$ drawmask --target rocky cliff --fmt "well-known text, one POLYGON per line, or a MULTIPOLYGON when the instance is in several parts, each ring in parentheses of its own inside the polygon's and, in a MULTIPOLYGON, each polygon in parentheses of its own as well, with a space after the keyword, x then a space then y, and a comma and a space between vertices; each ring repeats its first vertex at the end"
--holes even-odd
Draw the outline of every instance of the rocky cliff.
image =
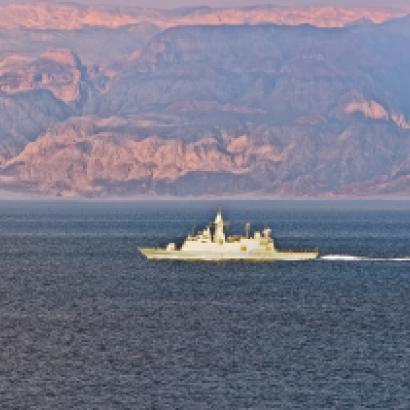
POLYGON ((357 21, 364 20, 375 23, 379 23, 405 15, 407 11, 385 7, 357 7, 353 8, 341 7, 310 7, 302 8, 280 7, 250 7, 243 9, 215 9, 204 7, 192 8, 170 11, 149 10, 136 7, 88 7, 77 5, 73 3, 59 4, 52 2, 36 3, 26 3, 8 4, 0 6, 0 27, 9 29, 14 28, 24 28, 46 30, 76 30, 86 27, 118 28, 134 24, 149 23, 162 28, 181 26, 206 25, 216 25, 269 24, 295 25, 304 24, 309 24, 321 27, 342 27, 357 21))
POLYGON ((22 150, 26 144, 36 138, 49 127, 70 117, 82 111, 93 87, 87 76, 87 70, 72 51, 64 49, 57 49, 43 53, 37 57, 11 54, 0 62, 0 163, 22 150))
MULTIPOLYGON (((189 19, 197 25, 154 30, 151 38, 117 59, 98 64, 86 64, 74 51, 53 48, 54 34, 50 37, 49 48, 20 54, 10 53, 0 61, 0 188, 51 195, 84 196, 173 195, 177 196, 222 195, 293 197, 402 196, 409 195, 410 165, 410 19, 406 17, 377 24, 363 23, 334 28, 286 25, 258 24, 251 17, 260 9, 245 11, 199 9, 175 13, 170 16, 152 11, 150 17, 167 19, 169 25, 177 19, 189 19), (234 16, 247 15, 248 25, 202 24, 213 12, 234 16)), ((83 19, 90 10, 86 8, 79 11, 83 19)), ((316 15, 312 10, 308 14, 312 20, 316 15)))
POLYGON ((248 124, 242 136, 229 127, 205 136, 209 129, 203 130, 203 136, 191 141, 176 137, 163 138, 149 132, 128 132, 137 125, 118 118, 81 117, 71 119, 51 129, 38 139, 28 144, 21 153, 3 164, 0 181, 3 187, 68 196, 95 196, 139 194, 152 195, 188 195, 235 194, 268 196, 303 197, 397 193, 398 184, 402 193, 409 193, 405 182, 410 171, 409 164, 410 143, 408 132, 387 121, 382 124, 362 120, 346 126, 334 124, 331 132, 325 124, 321 126, 301 125, 274 126, 266 124, 248 124))
POLYGON ((42 89, 49 90, 57 99, 67 103, 72 103, 76 102, 80 99, 81 85, 84 70, 77 56, 71 51, 66 49, 49 51, 40 55, 39 58, 32 58, 22 55, 11 55, 0 61, 0 92, 6 94, 10 95, 38 89, 42 89))

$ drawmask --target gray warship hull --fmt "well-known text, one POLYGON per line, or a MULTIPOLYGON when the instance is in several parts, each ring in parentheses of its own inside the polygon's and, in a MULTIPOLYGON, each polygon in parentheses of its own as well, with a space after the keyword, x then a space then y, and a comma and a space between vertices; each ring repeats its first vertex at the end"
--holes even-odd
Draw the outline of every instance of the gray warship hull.
POLYGON ((247 261, 260 262, 283 261, 303 261, 317 259, 318 257, 318 250, 298 251, 278 251, 280 250, 263 252, 259 251, 242 253, 234 252, 227 252, 223 251, 219 252, 202 252, 178 250, 169 251, 161 248, 139 248, 139 250, 148 260, 168 260, 191 261, 206 261, 210 262, 231 261, 247 261))
POLYGON ((204 229, 195 235, 188 235, 181 246, 179 247, 174 243, 170 243, 164 248, 139 248, 139 250, 148 260, 169 260, 192 261, 250 261, 259 262, 282 261, 299 261, 316 259, 318 256, 318 249, 301 251, 285 250, 277 249, 271 236, 271 228, 265 228, 262 233, 256 230, 252 238, 249 234, 250 224, 246 224, 246 235, 242 236, 238 235, 226 236, 224 230, 224 222, 221 211, 219 211, 213 224, 209 225, 204 229))

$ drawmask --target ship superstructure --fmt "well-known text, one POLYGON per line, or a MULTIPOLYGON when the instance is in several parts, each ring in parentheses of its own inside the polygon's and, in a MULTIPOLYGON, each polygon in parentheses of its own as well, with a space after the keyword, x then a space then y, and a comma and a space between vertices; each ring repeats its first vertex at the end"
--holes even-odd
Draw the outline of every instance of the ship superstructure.
POLYGON ((280 250, 276 249, 274 241, 271 236, 272 232, 270 228, 266 228, 262 231, 255 231, 251 237, 250 232, 250 224, 246 224, 245 228, 246 232, 245 236, 236 235, 226 236, 224 219, 221 211, 218 211, 214 221, 196 234, 188 235, 180 247, 174 243, 170 243, 164 248, 138 248, 148 259, 161 260, 221 261, 232 260, 267 261, 284 260, 305 260, 316 259, 318 256, 318 249, 293 251, 291 250, 280 250))

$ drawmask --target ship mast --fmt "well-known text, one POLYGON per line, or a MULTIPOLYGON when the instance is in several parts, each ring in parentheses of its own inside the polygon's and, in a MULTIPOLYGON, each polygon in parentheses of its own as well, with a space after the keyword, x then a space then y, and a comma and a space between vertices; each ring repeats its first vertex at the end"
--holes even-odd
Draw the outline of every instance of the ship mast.
POLYGON ((216 243, 223 243, 225 242, 224 223, 222 213, 219 209, 215 218, 214 225, 215 226, 214 241, 216 243))

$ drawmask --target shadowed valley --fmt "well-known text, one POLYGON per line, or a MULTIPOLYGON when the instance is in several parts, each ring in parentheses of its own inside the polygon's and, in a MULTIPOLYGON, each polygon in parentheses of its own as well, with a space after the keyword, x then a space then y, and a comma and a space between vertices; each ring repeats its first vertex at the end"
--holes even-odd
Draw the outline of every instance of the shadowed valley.
MULTIPOLYGON (((4 189, 62 196, 195 195, 229 195, 287 197, 397 196, 409 194, 410 156, 410 41, 410 19, 403 12, 375 10, 376 17, 357 10, 345 11, 328 24, 303 25, 315 22, 305 18, 301 9, 296 20, 271 21, 254 17, 262 10, 235 10, 221 10, 204 9, 173 12, 123 13, 109 25, 102 14, 89 16, 90 9, 79 9, 74 22, 52 26, 45 16, 41 27, 11 19, 0 31, 0 187, 4 189), (13 53, 6 51, 11 37, 20 44, 13 53), (218 25, 210 18, 216 14, 225 16, 218 25), (28 45, 26 38, 37 39, 28 45)), ((98 13, 113 13, 104 9, 98 13)))

